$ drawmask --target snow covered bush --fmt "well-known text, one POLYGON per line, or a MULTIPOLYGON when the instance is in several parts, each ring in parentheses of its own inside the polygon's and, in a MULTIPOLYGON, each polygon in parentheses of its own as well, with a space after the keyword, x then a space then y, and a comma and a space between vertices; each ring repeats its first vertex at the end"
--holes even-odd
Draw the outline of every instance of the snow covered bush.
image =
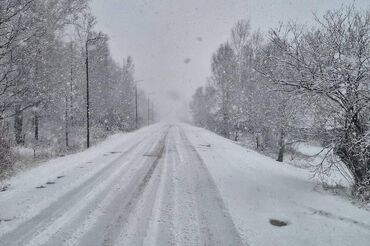
POLYGON ((13 170, 14 158, 11 150, 11 146, 9 141, 4 133, 0 132, 0 182, 4 180, 9 177, 9 176, 13 170))

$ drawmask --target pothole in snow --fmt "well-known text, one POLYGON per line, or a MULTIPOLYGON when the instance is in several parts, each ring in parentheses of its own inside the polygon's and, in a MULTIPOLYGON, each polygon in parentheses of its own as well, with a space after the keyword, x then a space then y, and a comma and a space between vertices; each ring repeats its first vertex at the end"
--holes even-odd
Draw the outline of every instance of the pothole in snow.
POLYGON ((45 184, 50 185, 55 184, 57 182, 51 181, 49 181, 45 184))
POLYGON ((57 179, 61 179, 65 177, 66 176, 58 176, 57 179))
POLYGON ((37 186, 36 189, 43 189, 47 187, 43 185, 42 185, 41 186, 37 186))
POLYGON ((283 227, 288 225, 288 222, 276 219, 271 219, 269 220, 271 225, 278 227, 283 227))

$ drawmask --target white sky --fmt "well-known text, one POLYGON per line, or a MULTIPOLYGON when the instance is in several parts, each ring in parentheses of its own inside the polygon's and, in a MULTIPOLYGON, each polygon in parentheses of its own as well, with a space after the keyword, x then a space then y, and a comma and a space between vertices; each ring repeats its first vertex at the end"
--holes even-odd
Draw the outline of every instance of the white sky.
POLYGON ((134 58, 136 69, 136 79, 145 81, 140 83, 140 87, 151 93, 157 106, 161 109, 161 118, 172 118, 183 113, 194 91, 197 87, 205 84, 210 72, 210 63, 212 54, 220 44, 229 38, 231 29, 238 19, 250 19, 253 29, 260 29, 264 31, 271 27, 276 27, 280 21, 295 20, 302 23, 312 23, 312 12, 321 12, 353 3, 359 8, 369 8, 370 0, 229 0, 92 0, 92 9, 98 20, 97 29, 102 30, 110 36, 110 44, 113 57, 117 61, 121 61, 123 57, 130 55, 134 58), (168 96, 168 91, 173 91, 181 95, 181 99, 176 102, 168 96), (188 63, 183 62, 188 58, 188 63))

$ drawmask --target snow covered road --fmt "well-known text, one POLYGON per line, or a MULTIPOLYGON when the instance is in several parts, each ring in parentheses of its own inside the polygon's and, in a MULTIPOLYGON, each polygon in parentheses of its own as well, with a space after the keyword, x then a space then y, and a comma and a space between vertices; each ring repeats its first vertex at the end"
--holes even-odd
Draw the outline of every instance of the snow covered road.
POLYGON ((241 239, 206 168, 195 150, 179 127, 165 125, 152 127, 138 132, 112 150, 106 149, 105 153, 81 163, 79 153, 73 158, 62 158, 61 165, 50 172, 43 172, 42 168, 50 168, 46 165, 30 171, 35 173, 34 179, 16 182, 9 191, 2 193, 0 199, 1 203, 0 214, 10 221, 0 223, 1 234, 0 239, 1 245, 171 245, 175 244, 186 245, 242 245, 241 239), (36 175, 48 175, 47 181, 36 175))
POLYGON ((98 145, 84 152, 52 160, 37 168, 21 173, 12 179, 10 189, 0 193, 0 245, 184 245, 354 245, 368 245, 370 238, 370 213, 353 205, 343 198, 314 191, 315 183, 309 180, 309 174, 304 170, 282 165, 266 157, 245 149, 208 131, 182 124, 157 124, 132 133, 115 135, 98 145), (287 227, 273 227, 268 219, 282 219, 288 222, 287 227))

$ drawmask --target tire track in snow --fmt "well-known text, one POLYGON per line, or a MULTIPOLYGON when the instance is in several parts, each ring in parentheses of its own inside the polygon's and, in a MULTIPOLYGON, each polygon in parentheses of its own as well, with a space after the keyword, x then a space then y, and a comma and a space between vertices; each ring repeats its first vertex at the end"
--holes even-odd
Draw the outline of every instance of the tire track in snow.
MULTIPOLYGON (((143 139, 140 140, 128 149, 106 165, 104 169, 97 173, 62 196, 55 202, 54 202, 35 216, 26 221, 13 230, 3 235, 0 239, 1 243, 5 245, 26 245, 35 237, 47 229, 59 218, 72 209, 74 204, 75 204, 84 197, 90 194, 94 189, 98 185, 115 173, 114 170, 122 166, 121 163, 125 157, 133 151, 140 145, 147 142, 145 142, 146 135, 143 139)), ((153 143, 150 140, 149 145, 153 143)), ((151 139, 156 138, 154 135, 151 139)), ((45 241, 45 238, 41 239, 45 241)))
POLYGON ((141 244, 144 245, 150 246, 153 245, 158 245, 175 244, 174 231, 174 225, 173 221, 174 215, 174 183, 173 178, 174 160, 172 154, 174 150, 173 148, 174 146, 172 137, 173 133, 173 127, 171 127, 169 131, 168 137, 166 143, 166 147, 163 159, 162 160, 163 164, 159 179, 160 179, 153 207, 151 213, 151 217, 149 225, 146 232, 146 236, 141 244))
POLYGON ((35 217, 21 224, 19 228, 1 238, 1 244, 8 245, 23 245, 28 243, 32 245, 148 245, 228 245, 237 246, 243 244, 216 186, 207 168, 203 162, 196 149, 189 141, 184 131, 180 126, 161 128, 160 132, 152 133, 149 139, 141 140, 110 163, 106 164, 106 168, 99 172, 65 194, 35 217))
MULTIPOLYGON (((86 244, 82 244, 79 240, 87 235, 91 235, 91 229, 95 223, 99 223, 100 218, 104 221, 106 215, 104 209, 114 203, 116 197, 120 196, 122 192, 121 188, 127 184, 131 180, 135 173, 144 168, 145 158, 142 154, 144 152, 156 145, 157 137, 156 137, 150 141, 142 148, 135 150, 135 154, 131 156, 125 161, 129 164, 123 166, 120 170, 116 170, 112 175, 117 177, 114 181, 109 183, 105 188, 101 195, 90 202, 81 202, 82 207, 81 211, 74 211, 77 209, 74 209, 70 212, 76 214, 73 216, 66 215, 66 218, 70 217, 70 219, 63 225, 61 230, 52 235, 45 245, 92 245, 92 243, 86 244)), ((98 237, 103 237, 103 235, 98 233, 101 231, 94 231, 92 238, 98 237)), ((114 213, 117 209, 112 209, 114 213)), ((99 240, 93 240, 96 242, 99 240)))
MULTIPOLYGON (((107 207, 104 216, 104 220, 96 223, 87 234, 84 235, 80 241, 81 245, 116 245, 120 236, 125 230, 129 230, 132 226, 129 222, 135 210, 139 206, 138 204, 143 195, 150 186, 149 184, 158 166, 159 162, 162 157, 165 146, 165 141, 167 133, 167 130, 160 138, 158 142, 150 153, 144 154, 145 160, 141 167, 133 176, 128 184, 123 189, 123 191, 116 195, 110 206, 107 207), (95 232, 101 232, 100 234, 95 232)), ((144 206, 153 206, 149 201, 145 201, 149 204, 144 204, 144 206)), ((150 208, 145 210, 150 211, 151 208, 150 208)), ((156 185, 154 185, 154 190, 156 185)), ((144 235, 142 237, 143 240, 144 235)))
POLYGON ((189 167, 193 172, 194 183, 196 183, 196 192, 195 194, 197 205, 200 231, 201 235, 201 245, 221 245, 225 246, 229 245, 232 246, 243 245, 243 242, 223 201, 215 183, 205 164, 196 149, 191 143, 187 137, 183 129, 179 128, 179 132, 183 148, 179 149, 183 157, 188 159, 187 164, 191 167, 189 167))

